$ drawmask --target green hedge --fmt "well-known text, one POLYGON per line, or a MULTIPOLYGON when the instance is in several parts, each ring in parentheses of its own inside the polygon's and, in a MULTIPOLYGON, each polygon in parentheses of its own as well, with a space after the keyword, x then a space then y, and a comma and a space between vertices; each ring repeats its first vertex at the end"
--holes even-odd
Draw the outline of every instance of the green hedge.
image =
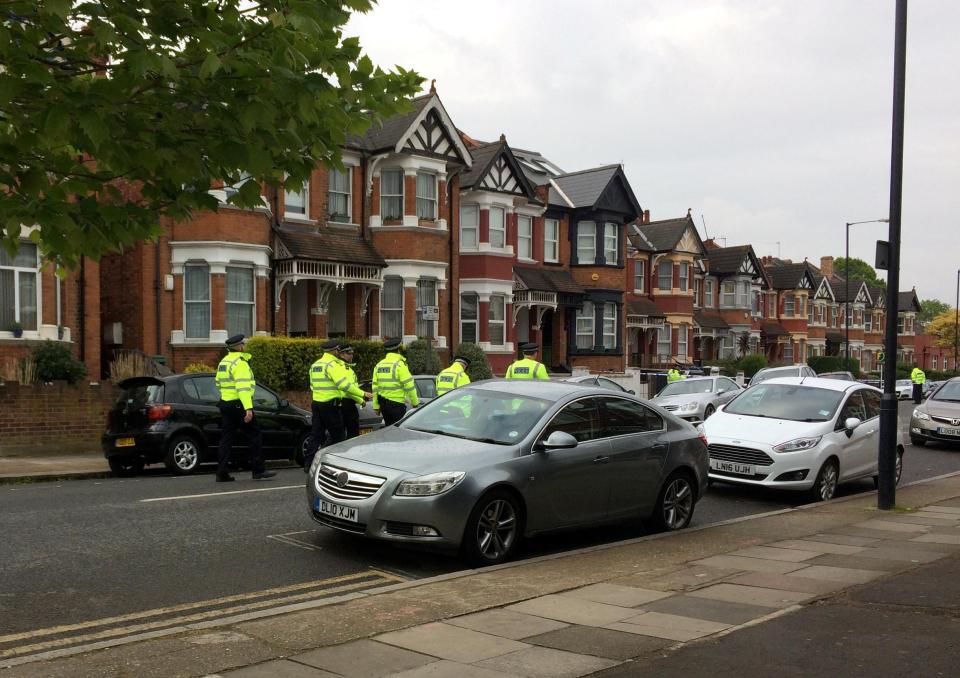
POLYGON ((430 342, 422 339, 417 339, 410 343, 406 349, 406 357, 411 374, 427 374, 436 375, 443 369, 438 355, 430 342))
MULTIPOLYGON (((258 382, 276 390, 307 390, 309 386, 309 368, 323 353, 321 346, 327 339, 276 337, 255 337, 247 342, 245 350, 251 354, 251 366, 258 382)), ((360 381, 371 379, 373 368, 386 354, 382 342, 363 339, 351 339, 350 342, 354 349, 355 370, 360 381)))
POLYGON ((461 343, 456 348, 453 354, 454 357, 461 356, 468 358, 471 362, 469 368, 465 371, 472 382, 493 378, 493 372, 487 357, 483 350, 476 343, 461 343))
POLYGON ((719 367, 722 375, 731 377, 735 377, 739 371, 743 371, 746 377, 750 378, 759 370, 767 366, 767 361, 765 356, 760 354, 749 354, 739 359, 707 360, 702 362, 703 368, 715 367, 719 367))
POLYGON ((859 377, 860 373, 860 365, 859 361, 853 358, 848 359, 843 356, 810 356, 806 363, 818 374, 826 372, 847 371, 851 372, 855 377, 859 377))

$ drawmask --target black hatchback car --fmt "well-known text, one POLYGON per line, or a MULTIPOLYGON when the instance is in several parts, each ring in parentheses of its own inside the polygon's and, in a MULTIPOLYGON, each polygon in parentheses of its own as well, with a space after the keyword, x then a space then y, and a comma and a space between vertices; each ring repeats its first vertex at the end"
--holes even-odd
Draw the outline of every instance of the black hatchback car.
MULTIPOLYGON (((187 474, 194 472, 201 463, 216 462, 221 431, 221 417, 217 405, 219 394, 213 374, 175 374, 167 377, 137 377, 120 382, 121 393, 108 415, 107 427, 102 437, 102 447, 111 469, 117 475, 130 476, 140 472, 145 465, 163 462, 172 473, 187 474)), ((291 404, 266 387, 257 384, 253 400, 256 418, 263 432, 263 452, 266 459, 290 459, 302 464, 303 453, 308 444, 311 422, 310 413, 291 404)), ((244 462, 247 452, 245 437, 241 433, 236 440, 233 457, 239 463, 244 462)))

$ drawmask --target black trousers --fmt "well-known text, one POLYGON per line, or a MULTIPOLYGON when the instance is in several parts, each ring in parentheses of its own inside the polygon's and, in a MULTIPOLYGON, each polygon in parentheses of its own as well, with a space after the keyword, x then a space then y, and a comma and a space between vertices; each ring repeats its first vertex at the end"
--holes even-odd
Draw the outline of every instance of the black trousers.
POLYGON ((343 399, 341 402, 341 415, 344 426, 345 435, 345 439, 350 439, 359 436, 359 412, 356 402, 350 399, 343 399))
POLYGON ((312 463, 318 449, 326 442, 326 438, 329 433, 331 444, 344 440, 344 427, 339 399, 326 402, 313 402, 311 407, 312 415, 311 442, 304 457, 304 468, 308 469, 312 463))
POLYGON ((920 404, 922 401, 922 385, 914 382, 913 387, 913 391, 912 393, 915 404, 920 404))
POLYGON ((217 475, 222 477, 228 475, 231 454, 238 430, 243 432, 247 438, 249 453, 248 461, 253 474, 262 473, 265 469, 262 448, 262 432, 254 417, 249 423, 244 422, 245 410, 240 401, 219 401, 218 406, 221 413, 221 427, 222 431, 219 446, 217 475))
POLYGON ((378 400, 385 426, 389 426, 400 420, 406 412, 407 408, 405 403, 398 403, 379 396, 378 400))

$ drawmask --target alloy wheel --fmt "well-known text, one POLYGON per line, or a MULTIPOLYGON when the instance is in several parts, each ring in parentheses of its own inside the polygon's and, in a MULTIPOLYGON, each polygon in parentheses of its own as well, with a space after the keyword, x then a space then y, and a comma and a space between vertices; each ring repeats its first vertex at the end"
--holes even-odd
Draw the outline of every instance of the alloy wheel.
POLYGON ((517 530, 517 516, 513 505, 505 499, 494 499, 481 511, 477 525, 477 549, 484 558, 490 561, 495 561, 504 557, 511 549, 516 538, 517 530))
POLYGON ((184 471, 190 471, 197 465, 198 457, 198 450, 196 445, 193 441, 187 440, 180 440, 175 446, 173 450, 173 458, 175 463, 178 468, 184 471))
POLYGON ((836 467, 833 463, 827 463, 823 468, 821 472, 821 478, 819 486, 819 490, 820 498, 825 501, 833 498, 836 491, 838 479, 838 475, 836 467))
POLYGON ((898 486, 901 478, 902 468, 902 452, 898 452, 896 457, 895 472, 895 486, 898 486))
POLYGON ((689 482, 686 478, 680 477, 672 481, 665 492, 663 502, 663 522, 666 527, 671 530, 679 529, 687 523, 692 512, 694 501, 694 493, 689 482))

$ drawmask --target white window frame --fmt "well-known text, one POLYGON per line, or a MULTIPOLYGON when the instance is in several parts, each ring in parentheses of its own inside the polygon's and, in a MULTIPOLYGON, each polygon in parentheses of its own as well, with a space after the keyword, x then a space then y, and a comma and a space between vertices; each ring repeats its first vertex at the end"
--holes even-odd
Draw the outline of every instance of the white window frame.
POLYGON ((751 315, 754 317, 760 317, 762 314, 763 299, 761 291, 753 291, 752 294, 751 315))
POLYGON ((210 267, 207 262, 194 261, 185 263, 183 277, 183 324, 184 338, 187 340, 197 341, 198 340, 209 341, 212 327, 212 281, 210 267), (190 269, 202 269, 206 269, 207 277, 207 300, 199 299, 192 300, 187 298, 187 271, 190 269), (188 319, 187 309, 189 305, 205 305, 207 309, 207 321, 206 332, 191 335, 188 319))
POLYGON ((488 323, 488 334, 491 346, 502 346, 506 344, 506 297, 503 295, 491 295, 488 307, 487 321, 488 323), (496 308, 500 308, 500 318, 495 319, 494 317, 496 308), (495 337, 495 328, 499 334, 499 342, 495 337))
POLYGON ((596 222, 592 221, 580 221, 577 225, 577 263, 582 264, 595 265, 597 253, 597 231, 596 222))
POLYGON ((423 320, 423 314, 422 307, 427 306, 438 306, 438 282, 436 278, 421 277, 417 282, 416 289, 416 333, 417 337, 422 339, 431 340, 435 338, 437 334, 437 325, 438 321, 430 320, 423 320), (427 286, 432 286, 432 295, 429 299, 425 299, 427 286))
POLYGON ((679 358, 686 360, 688 347, 688 325, 682 323, 678 328, 678 345, 677 354, 679 358))
POLYGON ((873 313, 868 312, 864 314, 864 324, 865 332, 873 332, 873 313))
POLYGON ((380 213, 381 221, 398 221, 402 220, 404 213, 404 203, 405 175, 402 168, 383 168, 380 173, 380 213), (385 185, 384 178, 385 174, 400 175, 400 193, 387 193, 384 189, 385 185), (396 201, 399 198, 399 210, 397 214, 387 214, 386 204, 388 200, 396 201))
POLYGON ((737 282, 732 280, 726 280, 721 283, 720 308, 736 308, 737 282))
POLYGON ((593 302, 585 301, 576 309, 575 318, 575 345, 577 350, 582 351, 588 351, 593 349, 595 342, 595 307, 593 302), (581 346, 581 337, 586 337, 589 336, 589 344, 585 346, 581 346))
POLYGON ((704 280, 704 307, 709 308, 714 308, 714 281, 711 277, 704 280))
POLYGON ((254 265, 234 264, 225 267, 225 315, 224 322, 229 337, 240 332, 251 337, 256 330, 256 281, 254 265), (227 281, 231 270, 242 271, 250 275, 251 281, 252 299, 248 301, 232 300, 228 298, 230 286, 227 281), (242 306, 249 306, 248 311, 250 314, 250 329, 249 333, 239 329, 232 329, 227 325, 229 317, 228 311, 230 306, 242 306))
POLYGON ((618 344, 617 307, 616 303, 610 302, 604 302, 602 309, 602 346, 607 350, 615 350, 618 344))
POLYGON ((533 217, 526 215, 517 215, 517 252, 518 258, 533 260, 533 217))
POLYGON ((558 219, 544 219, 544 262, 559 263, 559 239, 560 223, 558 219), (552 238, 549 236, 552 230, 552 238))
POLYGON ((698 309, 701 305, 701 299, 702 283, 701 279, 694 277, 694 285, 693 306, 698 309))
POLYGON ((235 184, 227 184, 225 181, 223 189, 225 197, 228 198, 238 193, 242 185, 253 176, 248 172, 242 170, 239 174, 239 178, 235 184))
MULTIPOLYGON (((35 266, 31 267, 15 265, 16 258, 9 264, 0 265, 3 270, 9 270, 13 272, 14 311, 14 322, 19 323, 24 332, 39 332, 42 322, 42 300, 43 296, 41 287, 40 256, 39 247, 34 243, 22 240, 19 244, 20 249, 18 256, 22 253, 24 246, 34 248, 34 259, 35 266), (30 328, 23 325, 23 312, 24 305, 21 296, 21 275, 33 275, 36 295, 34 302, 35 327, 30 328)), ((0 327, 0 332, 9 331, 9 327, 0 327)))
POLYGON ((792 341, 787 341, 784 347, 784 353, 783 351, 784 360, 792 364, 794 360, 793 355, 794 354, 792 341))
POLYGON ((605 264, 614 266, 619 264, 619 228, 616 223, 608 222, 604 224, 604 252, 605 264))
POLYGON ((345 166, 345 172, 341 172, 335 168, 330 168, 328 174, 327 218, 329 222, 338 223, 352 223, 352 191, 353 169, 351 166, 345 166), (341 221, 333 218, 336 216, 330 212, 332 203, 331 196, 346 196, 346 214, 339 217, 346 217, 346 221, 341 221), (336 175, 345 176, 347 192, 334 190, 333 185, 333 180, 336 175))
POLYGON ((478 250, 479 242, 480 208, 478 204, 462 204, 460 210, 460 245, 461 249, 470 250, 478 250))
POLYGON ((493 206, 489 210, 488 223, 489 221, 489 244, 491 248, 498 249, 503 249, 506 245, 506 208, 493 206), (494 215, 499 214, 499 224, 495 227, 494 215), (496 232, 497 238, 493 237, 496 232))
POLYGON ((672 357, 672 327, 669 323, 665 323, 661 328, 657 330, 657 355, 660 356, 672 357), (664 353, 663 348, 664 344, 666 346, 666 350, 664 353))
POLYGON ((475 293, 462 293, 460 307, 460 338, 461 342, 467 341, 464 338, 464 327, 470 325, 473 327, 473 340, 467 343, 479 343, 479 324, 478 320, 479 312, 479 295, 475 293), (465 318, 463 313, 464 307, 463 300, 467 297, 472 298, 474 310, 473 318, 465 318))
POLYGON ((932 359, 932 369, 937 371, 938 367, 938 356, 933 354, 932 359))
POLYGON ((309 201, 310 191, 309 180, 303 182, 300 192, 294 192, 284 189, 284 214, 285 218, 300 219, 310 219, 309 201), (302 212, 300 204, 290 202, 290 196, 299 196, 298 199, 302 200, 302 212), (292 211, 290 207, 294 208, 292 211))
POLYGON ((658 263, 657 272, 657 290, 667 292, 672 291, 673 287, 673 267, 674 263, 670 260, 662 260, 658 263), (662 285, 665 278, 664 274, 665 270, 670 271, 666 277, 668 280, 666 288, 662 285))
POLYGON ((794 295, 790 294, 786 294, 784 297, 784 316, 787 317, 791 317, 791 318, 795 316, 795 307, 796 301, 794 295))
POLYGON ((416 175, 415 186, 416 184, 416 212, 418 219, 433 221, 438 220, 438 196, 439 192, 438 183, 438 175, 432 172, 418 171, 416 175), (431 177, 431 181, 433 196, 421 194, 421 177, 431 177))
POLYGON ((749 296, 750 292, 750 283, 747 281, 738 281, 737 288, 737 294, 736 307, 742 309, 750 309, 750 304, 749 296))
POLYGON ((644 293, 645 289, 645 259, 635 259, 634 288, 634 293, 644 293))
POLYGON ((688 262, 679 262, 679 288, 681 292, 687 292, 689 285, 689 276, 690 266, 688 262))
POLYGON ((384 321, 385 313, 399 314, 399 331, 396 336, 403 336, 404 326, 404 305, 405 295, 403 279, 398 276, 385 276, 383 283, 385 288, 381 290, 380 299, 380 329, 381 335, 385 338, 391 335, 385 332, 384 328, 386 324, 384 321), (390 307, 384 306, 385 295, 383 293, 388 283, 395 284, 399 282, 401 292, 400 297, 400 303, 399 307, 390 307))

